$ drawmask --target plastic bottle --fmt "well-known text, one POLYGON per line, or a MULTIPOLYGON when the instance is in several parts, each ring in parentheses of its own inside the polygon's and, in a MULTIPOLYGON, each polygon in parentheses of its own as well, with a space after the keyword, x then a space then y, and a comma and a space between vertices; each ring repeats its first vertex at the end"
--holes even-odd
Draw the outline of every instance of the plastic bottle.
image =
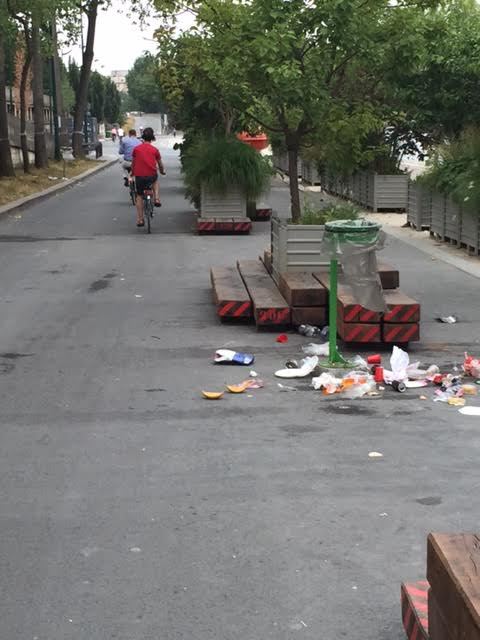
POLYGON ((319 336, 322 335, 322 330, 318 327, 311 325, 306 324, 302 324, 297 329, 299 334, 309 337, 319 336))

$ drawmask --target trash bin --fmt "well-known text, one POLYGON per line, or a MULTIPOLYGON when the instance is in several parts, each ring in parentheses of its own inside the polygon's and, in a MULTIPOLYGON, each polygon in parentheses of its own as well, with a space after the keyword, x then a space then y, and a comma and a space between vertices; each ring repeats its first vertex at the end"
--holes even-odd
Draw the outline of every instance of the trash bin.
POLYGON ((343 359, 338 352, 336 343, 337 335, 337 294, 338 262, 343 266, 343 279, 351 288, 356 302, 367 309, 381 312, 385 311, 386 307, 376 261, 376 250, 383 248, 385 236, 379 224, 363 219, 357 220, 339 220, 326 223, 321 249, 322 253, 330 258, 329 324, 329 354, 328 365, 333 366, 348 366, 348 362, 343 359))

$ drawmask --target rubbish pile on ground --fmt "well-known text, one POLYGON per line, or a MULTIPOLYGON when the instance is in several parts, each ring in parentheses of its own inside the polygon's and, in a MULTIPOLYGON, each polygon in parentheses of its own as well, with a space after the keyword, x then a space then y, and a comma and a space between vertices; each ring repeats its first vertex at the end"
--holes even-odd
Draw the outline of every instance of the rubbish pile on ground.
MULTIPOLYGON (((434 392, 429 395, 418 395, 418 399, 444 403, 457 407, 466 415, 480 415, 480 406, 465 407, 468 399, 476 395, 480 384, 480 359, 465 353, 462 369, 455 365, 450 368, 441 368, 435 364, 424 366, 419 362, 411 362, 407 352, 395 345, 389 357, 384 358, 378 353, 369 355, 365 358, 359 355, 349 360, 345 360, 340 355, 338 360, 329 360, 337 347, 329 343, 310 343, 302 346, 303 358, 286 360, 283 367, 273 373, 276 378, 291 380, 310 378, 312 390, 320 391, 323 396, 340 396, 350 399, 356 399, 365 397, 382 396, 390 389, 398 393, 428 388, 434 392)), ((202 391, 203 397, 210 400, 220 400, 225 393, 240 394, 253 389, 261 389, 266 385, 252 369, 248 378, 240 382, 225 384, 223 390, 209 391, 202 391)), ((241 353, 228 349, 218 349, 215 353, 213 363, 223 365, 249 366, 255 361, 254 354, 241 353)), ((278 391, 296 391, 299 387, 277 382, 278 391)))

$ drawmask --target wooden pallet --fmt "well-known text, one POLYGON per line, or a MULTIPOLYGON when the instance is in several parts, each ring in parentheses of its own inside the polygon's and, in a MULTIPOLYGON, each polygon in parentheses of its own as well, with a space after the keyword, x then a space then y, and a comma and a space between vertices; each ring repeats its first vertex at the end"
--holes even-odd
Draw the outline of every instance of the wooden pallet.
POLYGON ((253 310, 252 303, 238 270, 234 267, 213 267, 210 272, 214 301, 217 308, 217 314, 221 320, 236 319, 251 319, 253 316, 253 310))
POLYGON ((412 583, 402 583, 401 588, 401 599, 402 621, 408 640, 429 640, 428 603, 428 595, 429 585, 428 581, 423 580, 412 583))
POLYGON ((297 326, 303 324, 307 324, 322 327, 328 323, 328 317, 327 308, 323 306, 315 306, 311 307, 291 307, 291 321, 293 326, 297 326))
POLYGON ((250 233, 252 226, 251 220, 248 218, 210 218, 198 217, 197 222, 197 232, 204 235, 209 234, 214 235, 223 234, 246 235, 250 233))
POLYGON ((401 343, 406 344, 410 342, 419 341, 420 339, 420 325, 417 323, 408 323, 392 324, 382 323, 382 340, 384 343, 397 344, 401 343))
POLYGON ((383 290, 393 289, 397 289, 400 285, 399 271, 391 265, 382 261, 378 261, 378 273, 380 277, 381 282, 383 290))
MULTIPOLYGON (((344 323, 370 323, 377 324, 381 322, 381 312, 371 311, 356 303, 351 288, 347 285, 339 283, 337 287, 338 311, 338 317, 342 319, 344 323)), ((314 276, 324 287, 328 292, 330 288, 330 281, 329 274, 325 272, 315 273, 314 276)))
POLYGON ((272 272, 272 255, 270 250, 266 249, 265 249, 263 254, 264 255, 259 257, 259 258, 264 265, 266 270, 270 275, 272 272))
POLYGON ((401 291, 400 289, 383 292, 388 309, 383 316, 384 323, 408 323, 419 322, 420 318, 420 304, 416 301, 401 291))
POLYGON ((427 576, 430 586, 428 606, 429 626, 430 637, 434 640, 480 640, 480 577, 478 568, 480 564, 480 536, 473 534, 446 534, 432 533, 428 536, 427 547, 427 576))
POLYGON ((256 208, 249 216, 252 221, 268 221, 271 219, 272 213, 272 209, 270 208, 256 208))
POLYGON ((327 290, 312 274, 305 272, 299 272, 295 273, 286 273, 280 274, 279 283, 279 290, 287 301, 291 307, 325 307, 327 303, 327 290))
POLYGON ((266 271, 264 265, 258 260, 242 261, 237 261, 237 266, 253 304, 253 313, 257 327, 278 326, 288 326, 291 322, 291 314, 289 305, 280 293, 271 277, 266 271))
POLYGON ((363 323, 356 322, 350 323, 345 322, 341 317, 337 317, 337 329, 338 335, 344 342, 353 343, 381 343, 382 339, 381 324, 363 323))

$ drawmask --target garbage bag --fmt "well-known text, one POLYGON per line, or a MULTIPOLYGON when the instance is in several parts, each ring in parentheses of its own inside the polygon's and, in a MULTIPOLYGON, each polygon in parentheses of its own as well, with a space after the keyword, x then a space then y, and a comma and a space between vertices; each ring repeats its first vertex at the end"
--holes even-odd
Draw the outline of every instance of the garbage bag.
POLYGON ((337 259, 343 268, 343 277, 340 279, 350 286, 354 297, 357 302, 367 309, 378 312, 385 312, 387 307, 383 295, 383 291, 378 271, 376 251, 383 249, 385 241, 385 234, 378 225, 364 219, 335 221, 326 224, 321 249, 323 253, 332 259, 337 259))

